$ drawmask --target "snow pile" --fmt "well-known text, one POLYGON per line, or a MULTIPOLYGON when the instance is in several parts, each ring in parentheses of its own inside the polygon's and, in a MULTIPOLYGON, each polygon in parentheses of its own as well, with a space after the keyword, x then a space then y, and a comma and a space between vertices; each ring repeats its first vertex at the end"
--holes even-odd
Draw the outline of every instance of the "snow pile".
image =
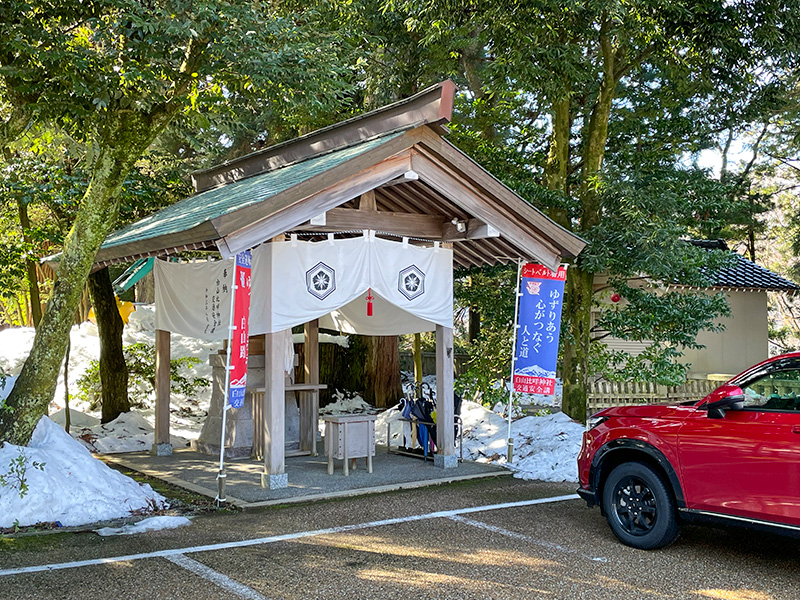
POLYGON ((536 417, 529 416, 512 422, 512 437, 514 441, 514 461, 505 466, 515 472, 515 477, 523 479, 534 479, 546 481, 578 481, 577 457, 581 447, 582 437, 585 427, 559 412, 551 415, 536 417))
MULTIPOLYGON (((505 418, 475 402, 464 400, 462 406, 464 459, 480 462, 490 462, 504 466, 514 472, 515 477, 548 481, 578 481, 576 460, 580 447, 584 426, 573 421, 563 413, 524 418, 512 421, 511 434, 514 444, 513 463, 507 464, 508 423, 505 418)), ((401 419, 398 410, 390 409, 378 415, 375 427, 375 436, 382 444, 386 440, 388 425, 401 419)), ((404 422, 403 427, 392 425, 392 445, 402 445, 402 436, 410 437, 409 425, 404 422)))
MULTIPOLYGON (((23 451, 28 466, 24 477, 29 489, 23 499, 12 487, 0 487, 0 527, 58 521, 63 525, 74 525, 121 517, 164 507, 165 501, 148 486, 142 486, 95 460, 82 444, 99 453, 149 450, 153 445, 154 401, 152 392, 142 408, 138 408, 105 425, 99 424, 99 413, 85 414, 89 407, 75 398, 71 400, 71 432, 81 443, 76 442, 64 433, 63 378, 61 374, 51 410, 57 411, 51 417, 59 426, 47 419, 40 421, 29 447, 23 449, 7 444, 0 451, 0 476, 9 474, 11 464, 23 451), (34 463, 45 463, 44 471, 34 467, 34 463)), ((515 477, 553 481, 577 481, 576 460, 584 428, 560 413, 539 417, 527 417, 513 421, 514 463, 506 465, 508 424, 501 415, 465 399, 462 404, 464 459, 504 465, 515 472, 515 477)), ((171 428, 173 445, 179 448, 198 435, 207 414, 211 392, 210 385, 189 396, 172 392, 171 397, 171 428)), ((87 323, 72 328, 69 376, 70 390, 75 393, 77 380, 99 356, 99 344, 95 325, 87 323)), ((33 342, 34 330, 30 328, 10 328, 0 332, 0 369, 13 376, 19 372, 33 342)), ((201 359, 190 375, 212 380, 208 356, 220 348, 220 344, 172 334, 171 353, 173 358, 192 356, 201 359)), ((124 329, 124 344, 154 343, 155 312, 152 307, 138 306, 124 329)), ((333 402, 320 410, 320 414, 370 413, 376 411, 357 394, 336 392, 333 402)), ((376 424, 376 441, 385 443, 388 424, 401 416, 396 410, 389 409, 378 414, 376 424)), ((435 397, 436 378, 431 375, 424 377, 424 395, 435 397)), ((413 377, 404 374, 403 386, 406 396, 415 396, 413 377)), ((321 342, 348 344, 347 335, 322 338, 321 342)), ((392 445, 399 445, 404 427, 394 426, 392 445)), ((0 397, 13 386, 13 378, 9 377, 0 397)), ((140 526, 167 527, 166 520, 140 526)), ((406 424, 406 434, 410 439, 410 427, 406 424)))
POLYGON ((117 528, 107 527, 94 530, 99 536, 125 535, 131 535, 151 531, 155 531, 179 528, 184 526, 191 525, 191 520, 185 517, 175 516, 157 516, 141 520, 135 523, 125 525, 117 528))
MULTIPOLYGON (((75 427, 90 428, 100 424, 100 419, 74 409, 70 408, 69 412, 70 416, 70 424, 71 428, 75 427)), ((66 416, 66 409, 59 409, 56 413, 49 415, 50 419, 57 424, 65 428, 66 416)))
POLYGON ((71 437, 60 426, 43 417, 36 427, 28 448, 5 444, 0 449, 0 473, 9 476, 13 462, 23 453, 26 458, 25 481, 29 489, 27 494, 21 498, 18 491, 8 486, 0 488, 0 527, 24 526, 44 522, 58 522, 62 525, 69 526, 123 517, 136 512, 149 512, 167 507, 165 499, 148 485, 142 485, 114 470, 92 456, 89 451, 71 437), (43 469, 35 468, 34 463, 44 464, 43 469))
MULTIPOLYGON (((97 326, 88 321, 72 327, 70 334, 69 377, 70 407, 82 412, 89 412, 89 406, 77 398, 77 380, 88 371, 90 363, 100 358, 100 340, 97 335, 97 326)), ((174 391, 170 394, 172 418, 170 428, 178 436, 192 440, 199 435, 211 398, 211 386, 199 388, 190 397, 174 391)), ((28 356, 36 331, 31 327, 11 327, 0 332, 0 371, 17 376, 28 356)), ((213 342, 172 334, 170 342, 171 358, 195 357, 201 360, 192 369, 182 371, 184 375, 204 378, 211 382, 211 366, 208 361, 208 355, 222 348, 221 342, 213 342)), ((151 306, 140 305, 131 314, 123 332, 122 342, 126 346, 138 343, 155 345, 155 309, 151 306)), ((62 366, 51 408, 55 412, 64 408, 64 371, 62 366)), ((148 388, 147 408, 140 410, 151 426, 155 425, 155 416, 153 408, 156 393, 148 388)), ((9 391, 13 381, 10 377, 9 391)))

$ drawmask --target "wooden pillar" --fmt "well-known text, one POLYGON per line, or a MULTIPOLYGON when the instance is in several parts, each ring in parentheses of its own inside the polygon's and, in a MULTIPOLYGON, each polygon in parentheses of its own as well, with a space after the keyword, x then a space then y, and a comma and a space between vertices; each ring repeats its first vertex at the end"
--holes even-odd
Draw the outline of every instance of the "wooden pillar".
POLYGON ((155 330, 155 360, 156 396, 154 441, 152 452, 159 456, 171 455, 173 450, 170 439, 170 384, 171 380, 170 367, 170 343, 171 335, 169 331, 155 330))
POLYGON ((454 414, 454 393, 453 389, 454 375, 454 352, 453 329, 436 325, 436 364, 437 432, 437 453, 434 459, 435 466, 445 468, 456 467, 458 463, 455 451, 454 414))
POLYGON ((265 468, 262 477, 262 486, 270 489, 288 487, 288 480, 285 470, 285 373, 284 366, 287 340, 283 331, 266 335, 265 368, 265 378, 266 390, 264 406, 264 454, 265 468))
MULTIPOLYGON (((304 451, 310 451, 313 457, 317 455, 316 442, 319 418, 319 390, 300 392, 300 449, 304 451)), ((304 383, 315 385, 319 384, 319 320, 314 320, 305 324, 304 329, 304 383)))

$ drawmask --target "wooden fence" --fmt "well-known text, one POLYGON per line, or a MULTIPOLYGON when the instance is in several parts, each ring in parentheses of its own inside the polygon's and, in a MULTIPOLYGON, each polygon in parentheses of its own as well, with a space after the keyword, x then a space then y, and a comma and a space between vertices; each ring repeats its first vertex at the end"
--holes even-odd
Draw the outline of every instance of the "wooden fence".
POLYGON ((701 380, 689 380, 681 386, 666 386, 648 382, 620 382, 598 381, 589 383, 587 406, 588 414, 592 414, 604 408, 615 406, 653 403, 662 402, 679 402, 701 399, 721 384, 724 379, 703 379, 701 380))

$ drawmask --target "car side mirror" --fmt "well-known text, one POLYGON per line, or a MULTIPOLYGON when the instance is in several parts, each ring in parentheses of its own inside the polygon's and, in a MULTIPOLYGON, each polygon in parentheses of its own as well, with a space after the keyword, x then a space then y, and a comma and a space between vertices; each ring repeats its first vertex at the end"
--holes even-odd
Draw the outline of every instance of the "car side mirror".
POLYGON ((742 410, 744 406, 744 400, 745 398, 743 393, 734 394, 729 395, 708 403, 706 406, 708 413, 708 418, 717 419, 724 418, 726 410, 742 410))

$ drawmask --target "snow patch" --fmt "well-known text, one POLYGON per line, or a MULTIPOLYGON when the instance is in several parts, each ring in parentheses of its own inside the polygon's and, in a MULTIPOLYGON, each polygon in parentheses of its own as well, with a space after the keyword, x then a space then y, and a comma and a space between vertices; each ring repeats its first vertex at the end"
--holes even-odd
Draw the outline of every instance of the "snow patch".
POLYGON ((191 525, 191 520, 185 517, 175 516, 157 516, 148 518, 132 524, 128 524, 117 528, 107 527, 94 530, 99 536, 127 535, 131 535, 151 531, 168 530, 191 525))
POLYGON ((166 500, 148 485, 140 485, 132 479, 106 466, 50 419, 44 417, 39 421, 27 448, 5 443, 0 450, 0 470, 6 472, 10 463, 23 452, 28 465, 25 476, 29 491, 22 499, 15 489, 0 486, 0 527, 24 526, 44 522, 57 522, 66 527, 128 516, 135 512, 149 512, 167 507, 166 500), (43 469, 33 468, 33 462, 44 464, 43 469))
MULTIPOLYGON (((154 443, 154 427, 139 413, 132 411, 120 414, 115 420, 105 424, 96 424, 72 429, 71 433, 93 452, 104 454, 120 453, 150 450, 154 443)), ((174 447, 184 447, 189 445, 189 441, 179 436, 171 435, 171 442, 174 447)))

